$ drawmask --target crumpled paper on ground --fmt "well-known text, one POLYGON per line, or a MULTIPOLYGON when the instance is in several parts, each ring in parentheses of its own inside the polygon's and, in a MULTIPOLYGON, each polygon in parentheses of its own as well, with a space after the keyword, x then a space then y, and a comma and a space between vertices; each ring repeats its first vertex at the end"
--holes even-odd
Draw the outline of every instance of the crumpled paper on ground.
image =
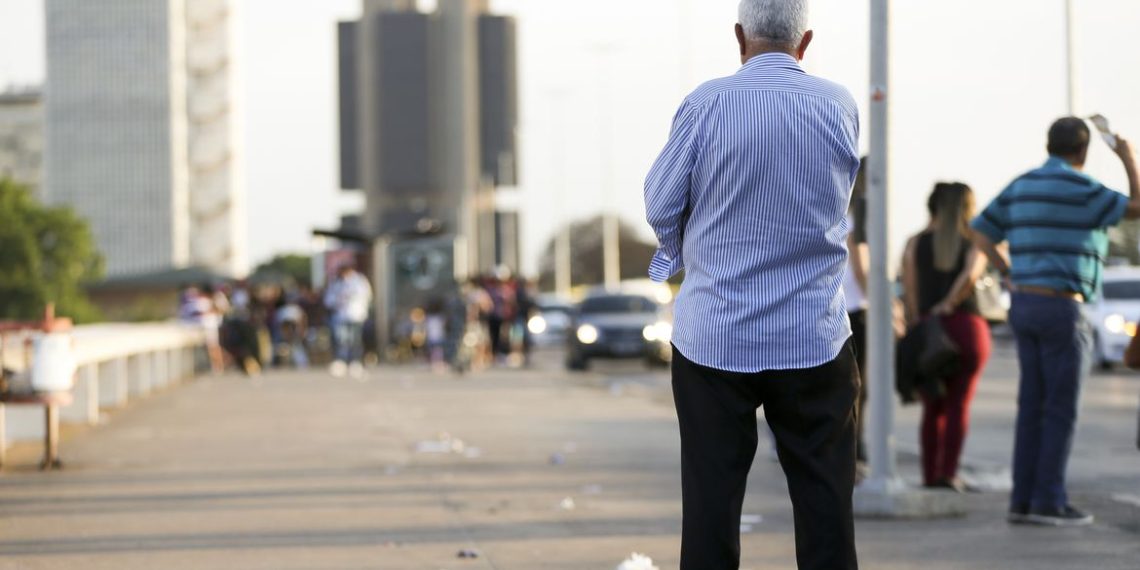
POLYGON ((617 566, 615 570, 660 570, 648 556, 638 553, 633 553, 627 559, 617 566))

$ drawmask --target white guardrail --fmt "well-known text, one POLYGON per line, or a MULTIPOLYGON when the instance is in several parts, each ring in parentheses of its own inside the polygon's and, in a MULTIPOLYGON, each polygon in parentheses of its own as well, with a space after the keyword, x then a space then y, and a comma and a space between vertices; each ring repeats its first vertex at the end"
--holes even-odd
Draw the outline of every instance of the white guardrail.
MULTIPOLYGON (((96 425, 101 421, 101 411, 117 408, 159 389, 191 379, 199 369, 199 349, 204 346, 205 338, 201 328, 179 323, 154 323, 150 324, 105 324, 77 326, 72 331, 77 368, 72 404, 60 409, 60 420, 65 423, 96 425)), ((17 441, 43 439, 45 433, 44 408, 37 406, 0 404, 0 450, 17 441)), ((25 349, 25 342, 39 333, 33 332, 4 333, 3 367, 19 372, 31 368, 31 351, 25 349)))

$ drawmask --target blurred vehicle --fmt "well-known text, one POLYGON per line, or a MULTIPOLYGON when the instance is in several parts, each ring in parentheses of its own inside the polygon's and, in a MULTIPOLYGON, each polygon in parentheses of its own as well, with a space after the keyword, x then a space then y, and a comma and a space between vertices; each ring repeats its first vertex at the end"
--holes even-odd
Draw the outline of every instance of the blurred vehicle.
POLYGON ((589 296, 576 307, 567 341, 566 367, 571 370, 586 370, 591 359, 599 358, 616 359, 643 359, 652 366, 661 366, 667 364, 671 357, 671 345, 672 325, 664 306, 647 296, 634 294, 612 294, 602 293, 589 296))
POLYGON ((569 302, 553 296, 541 296, 536 300, 534 312, 527 322, 527 327, 535 346, 540 348, 561 347, 566 343, 568 333, 572 324, 573 305, 569 302))
POLYGON ((1106 370, 1123 361, 1124 352, 1137 330, 1137 322, 1140 318, 1140 268, 1114 268, 1106 269, 1103 280, 1103 291, 1098 300, 1088 308, 1090 318, 1094 325, 1095 352, 1094 358, 1101 368, 1106 370))

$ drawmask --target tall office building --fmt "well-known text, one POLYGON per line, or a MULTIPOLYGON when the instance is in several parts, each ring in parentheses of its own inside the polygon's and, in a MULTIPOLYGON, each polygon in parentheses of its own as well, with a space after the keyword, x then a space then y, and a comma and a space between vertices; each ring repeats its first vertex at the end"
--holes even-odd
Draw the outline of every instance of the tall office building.
POLYGON ((244 181, 241 157, 240 100, 233 52, 236 2, 228 0, 187 0, 187 79, 189 152, 190 254, 191 263, 231 275, 241 275, 248 269, 247 234, 244 181))
POLYGON ((339 24, 341 187, 365 192, 366 211, 362 219, 363 228, 374 235, 407 236, 438 226, 443 233, 461 237, 467 251, 455 252, 466 272, 483 271, 499 263, 518 268, 517 213, 500 209, 495 193, 516 185, 517 90, 514 19, 488 14, 486 0, 439 0, 435 13, 419 13, 411 0, 366 0, 362 19, 339 24))
POLYGON ((43 117, 42 94, 38 89, 12 89, 0 93, 0 178, 9 178, 38 190, 41 184, 43 153, 43 117))
POLYGON ((70 205, 89 221, 111 277, 156 272, 197 265, 222 274, 242 274, 247 268, 239 150, 236 146, 231 32, 233 8, 230 0, 46 0, 47 48, 45 197, 51 202, 70 205))

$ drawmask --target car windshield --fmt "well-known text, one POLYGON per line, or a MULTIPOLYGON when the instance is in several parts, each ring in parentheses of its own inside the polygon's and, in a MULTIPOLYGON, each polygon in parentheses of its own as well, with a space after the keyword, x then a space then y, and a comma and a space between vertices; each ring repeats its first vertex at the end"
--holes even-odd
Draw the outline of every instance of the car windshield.
POLYGON ((657 312, 657 305, 646 298, 638 296, 603 296, 585 299, 580 306, 580 312, 584 314, 615 313, 640 313, 657 312))
POLYGON ((556 313, 564 314, 570 312, 570 307, 563 305, 540 305, 538 306, 538 310, 543 313, 549 313, 547 314, 556 313))
POLYGON ((1103 285, 1104 298, 1112 300, 1140 300, 1140 280, 1132 280, 1130 281, 1106 281, 1103 285))

